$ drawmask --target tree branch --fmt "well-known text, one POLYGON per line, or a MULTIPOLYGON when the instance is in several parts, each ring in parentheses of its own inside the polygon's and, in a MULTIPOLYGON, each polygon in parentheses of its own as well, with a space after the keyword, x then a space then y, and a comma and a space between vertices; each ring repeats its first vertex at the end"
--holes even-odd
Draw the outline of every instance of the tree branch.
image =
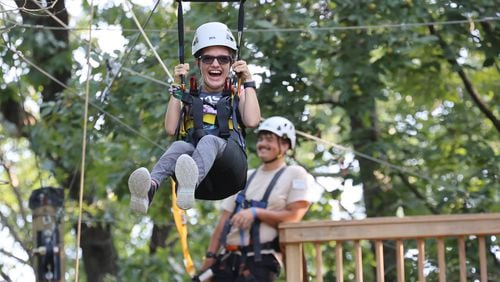
POLYGON ((12 225, 8 222, 8 218, 0 211, 0 218, 2 225, 4 225, 9 230, 10 234, 14 239, 17 243, 18 242, 25 251, 25 252, 29 253, 29 249, 27 247, 21 239, 12 225))
POLYGON ((340 106, 341 104, 337 102, 332 99, 324 99, 326 100, 321 100, 313 101, 308 104, 313 105, 327 105, 336 106, 340 106))
MULTIPOLYGON (((491 48, 497 53, 496 55, 498 56, 500 45, 500 41, 495 34, 495 33, 489 22, 481 22, 480 24, 483 29, 485 36, 484 35, 485 40, 489 40, 492 47, 491 48)), ((500 69, 498 65, 495 60, 495 66, 498 71, 500 71, 500 69)))
POLYGON ((440 214, 439 210, 438 210, 430 203, 426 200, 425 196, 420 193, 416 187, 409 182, 408 182, 407 178, 404 174, 400 173, 397 173, 397 174, 401 180, 417 198, 422 201, 427 208, 434 214, 440 214))
POLYGON ((7 282, 12 282, 12 281, 8 275, 4 272, 2 271, 4 270, 0 270, 0 275, 2 278, 3 279, 7 282))
POLYGON ((29 265, 29 261, 24 260, 7 251, 2 248, 1 250, 0 248, 0 253, 4 254, 4 255, 13 259, 19 262, 24 264, 29 265))
POLYGON ((499 133, 500 131, 500 122, 493 113, 481 99, 478 93, 475 91, 471 81, 469 79, 465 73, 463 69, 458 63, 455 58, 452 57, 452 53, 449 46, 435 29, 434 25, 428 25, 429 30, 431 34, 437 37, 439 44, 443 51, 446 59, 452 66, 456 71, 462 80, 467 91, 475 103, 481 111, 493 124, 496 128, 499 133))
POLYGON ((16 198, 18 204, 19 210, 24 222, 26 223, 26 221, 27 215, 23 205, 23 201, 22 197, 18 188, 18 184, 17 177, 13 174, 11 169, 10 168, 10 164, 4 161, 3 156, 3 155, 4 154, 0 155, 0 160, 2 161, 2 165, 8 176, 9 181, 11 189, 13 192, 16 198))

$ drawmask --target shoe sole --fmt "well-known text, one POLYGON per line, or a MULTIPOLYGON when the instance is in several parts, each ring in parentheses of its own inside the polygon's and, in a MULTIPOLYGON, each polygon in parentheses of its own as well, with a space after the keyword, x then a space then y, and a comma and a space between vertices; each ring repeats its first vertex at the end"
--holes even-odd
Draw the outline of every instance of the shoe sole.
POLYGON ((149 206, 148 194, 151 184, 151 177, 149 172, 146 168, 142 167, 135 170, 130 176, 128 180, 128 184, 131 195, 131 199, 129 205, 130 209, 135 212, 139 213, 146 214, 149 206))
POLYGON ((177 196, 176 203, 179 208, 185 210, 191 209, 194 205, 195 198, 194 197, 196 185, 198 178, 198 168, 196 164, 193 159, 189 155, 183 154, 177 160, 175 168, 175 173, 177 181, 177 196))

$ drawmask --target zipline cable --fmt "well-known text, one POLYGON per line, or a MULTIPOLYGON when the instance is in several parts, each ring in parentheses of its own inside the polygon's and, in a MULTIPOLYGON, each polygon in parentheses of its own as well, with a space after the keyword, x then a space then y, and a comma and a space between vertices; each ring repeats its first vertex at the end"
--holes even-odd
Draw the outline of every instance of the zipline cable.
POLYGON ((122 69, 134 75, 145 79, 156 83, 157 84, 169 87, 171 84, 155 78, 138 72, 126 67, 122 67, 122 69))
MULTIPOLYGON (((342 26, 320 27, 288 28, 249 28, 245 29, 245 33, 265 33, 288 32, 294 33, 299 32, 306 32, 341 31, 350 30, 357 31, 355 30, 384 29, 401 29, 417 27, 425 27, 429 25, 454 25, 475 23, 484 22, 491 22, 500 21, 500 17, 481 17, 483 18, 461 20, 441 21, 418 22, 408 23, 392 23, 384 24, 364 25, 342 26)), ((70 27, 55 27, 39 25, 21 24, 11 20, 5 19, 3 20, 6 22, 12 23, 12 26, 1 28, 4 29, 10 29, 15 27, 15 26, 23 28, 30 28, 40 30, 60 30, 81 31, 83 32, 88 31, 88 28, 70 27)), ((128 28, 126 29, 116 28, 94 27, 93 31, 107 31, 140 32, 139 29, 128 28)), ((172 33, 177 32, 177 29, 144 29, 145 32, 152 33, 172 33)))
MULTIPOLYGON (((106 92, 111 86, 114 81, 120 72, 123 66, 123 62, 129 57, 131 49, 132 50, 137 43, 139 36, 140 38, 140 34, 137 34, 137 35, 134 40, 134 41, 125 52, 125 56, 123 56, 118 68, 114 74, 112 74, 112 77, 108 83, 102 94, 101 101, 105 102, 104 101, 106 98, 106 92)), ((53 13, 49 10, 43 8, 43 11, 46 13, 63 27, 66 29, 69 29, 68 25, 67 25, 62 21, 53 13)), ((148 24, 154 12, 158 6, 160 2, 160 0, 158 0, 153 8, 149 14, 149 15, 144 24, 144 27, 148 24)), ((36 3, 38 6, 42 8, 41 5, 38 3, 36 3)), ((89 25, 89 29, 92 29, 92 25, 89 25)), ((139 28, 144 28, 140 25, 139 23, 139 28)), ((87 44, 91 44, 90 42, 87 44)))
POLYGON ((133 10, 133 8, 129 1, 131 0, 124 0, 124 4, 128 7, 131 14, 136 25, 139 29, 142 35, 145 40, 158 61, 169 78, 173 83, 174 79, 158 54, 156 50, 153 46, 148 37, 145 33, 135 14, 133 10))
POLYGON ((318 143, 322 143, 345 152, 350 152, 358 156, 363 158, 388 167, 401 172, 421 178, 426 180, 430 183, 434 182, 429 176, 425 176, 412 171, 406 168, 392 164, 384 160, 379 159, 368 155, 347 147, 339 145, 329 141, 325 140, 304 132, 296 130, 297 134, 306 138, 307 139, 312 140, 318 143))
MULTIPOLYGON (((177 0, 178 4, 177 15, 178 37, 178 53, 179 61, 180 65, 185 63, 184 42, 184 28, 183 13, 182 2, 181 0, 177 0)), ((182 91, 186 91, 186 79, 184 75, 180 75, 181 81, 181 87, 182 91)))
MULTIPOLYGON (((241 55, 242 43, 244 24, 244 4, 245 0, 241 0, 239 3, 238 23, 237 32, 237 59, 235 60, 241 60, 241 55)), ((240 94, 241 90, 242 80, 240 76, 238 76, 237 85, 237 96, 239 97, 241 93, 240 94)))
MULTIPOLYGON (((83 99, 76 90, 71 88, 64 83, 60 81, 42 68, 25 57, 21 52, 16 50, 11 47, 7 46, 8 49, 12 52, 19 55, 19 57, 52 80, 74 95, 81 99, 83 99)), ((121 120, 117 117, 111 114, 98 105, 91 102, 90 101, 90 105, 117 122, 138 136, 144 139, 162 150, 166 149, 160 145, 149 138, 143 135, 138 131, 121 120)), ((44 9, 44 13, 45 12, 62 26, 66 27, 68 26, 57 17, 53 13, 46 9, 44 9)), ((86 42, 91 46, 91 41, 86 42)), ((39 3, 35 3, 40 7, 41 7, 39 3)), ((86 29, 90 34, 90 29, 86 29)), ((149 20, 152 14, 151 13, 148 19, 149 20)), ((158 4, 160 0, 156 3, 158 4)))
MULTIPOLYGON (((53 13, 48 9, 45 8, 41 6, 41 4, 36 1, 32 1, 37 5, 41 8, 41 9, 62 26, 65 27, 69 27, 53 13)), ((88 26, 91 27, 91 24, 88 26)), ((54 4, 55 5, 57 3, 54 3, 54 4)), ((54 1, 56 2, 58 1, 54 1)), ((93 7, 92 8, 93 10, 93 7)), ((89 33, 90 35, 90 32, 89 33)))
MULTIPOLYGON (((83 100, 85 99, 80 96, 76 90, 68 86, 53 76, 42 68, 25 57, 22 52, 16 50, 11 47, 7 47, 10 51, 16 54, 24 61, 61 86, 67 90, 71 94, 83 100)), ((89 104, 99 111, 103 113, 133 133, 142 138, 153 145, 162 150, 165 150, 165 148, 149 138, 141 134, 140 132, 121 120, 121 119, 105 110, 100 106, 90 101, 89 100, 89 104)))
MULTIPOLYGON (((79 253, 81 237, 81 226, 83 206, 83 196, 84 190, 85 172, 86 150, 87 129, 88 119, 88 113, 90 90, 90 80, 92 67, 90 63, 91 53, 91 46, 92 32, 90 29, 89 34, 89 42, 87 50, 87 74, 86 81, 85 98, 85 102, 83 120, 82 152, 81 156, 81 169, 80 167, 81 174, 80 178, 79 201, 79 207, 77 229, 76 251, 75 262, 76 260, 75 269, 75 281, 78 282, 79 280, 79 253)), ((94 9, 93 0, 91 0, 90 6, 91 10, 89 24, 91 26, 93 21, 94 13, 94 9)))
MULTIPOLYGON (((133 43, 126 48, 125 53, 120 60, 118 68, 112 75, 111 79, 107 82, 107 85, 102 94, 101 100, 103 103, 106 99, 108 89, 108 92, 117 77, 121 71, 124 67, 125 62, 127 61, 130 55, 132 50, 135 46, 137 44, 139 37, 140 39, 140 34, 137 34, 137 35, 134 39, 133 43)), ((142 28, 146 27, 151 19, 154 12, 158 6, 161 0, 157 0, 155 5, 149 14, 148 18, 146 20, 143 25, 141 25, 142 28)))

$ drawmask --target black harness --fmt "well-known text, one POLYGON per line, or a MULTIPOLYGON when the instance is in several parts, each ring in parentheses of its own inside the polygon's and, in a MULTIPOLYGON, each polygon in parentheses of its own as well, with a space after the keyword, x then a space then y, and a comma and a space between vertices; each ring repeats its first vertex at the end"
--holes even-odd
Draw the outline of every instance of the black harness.
POLYGON ((231 93, 231 85, 229 77, 222 92, 222 96, 215 106, 216 116, 213 124, 215 128, 211 130, 204 130, 204 118, 203 107, 205 103, 200 97, 201 88, 197 88, 196 77, 192 77, 190 82, 191 86, 189 92, 184 92, 181 99, 183 106, 177 127, 176 132, 177 139, 182 139, 193 144, 195 146, 202 137, 208 134, 217 136, 227 140, 232 137, 244 150, 245 146, 245 127, 241 121, 241 115, 239 109, 239 97, 231 93), (193 124, 192 128, 185 128, 189 121, 192 120, 193 124), (232 124, 232 129, 229 127, 229 120, 232 124), (232 131, 236 134, 230 134, 232 131), (180 129, 183 125, 183 130, 180 129))
MULTIPOLYGON (((236 195, 236 205, 229 219, 225 223, 220 241, 222 246, 226 246, 226 242, 227 236, 231 228, 230 220, 234 214, 241 210, 253 207, 260 208, 267 208, 268 198, 279 178, 285 170, 287 166, 283 166, 280 170, 276 172, 268 186, 261 200, 260 201, 252 200, 247 200, 245 196, 246 191, 257 172, 257 169, 251 174, 247 181, 245 188, 236 195)), ((260 238, 259 234, 261 221, 256 217, 250 229, 250 241, 253 247, 254 257, 254 261, 261 261, 262 259, 261 255, 262 245, 260 242, 260 238)), ((241 247, 242 256, 245 258, 249 248, 241 247)), ((275 247, 279 244, 270 243, 275 247)))

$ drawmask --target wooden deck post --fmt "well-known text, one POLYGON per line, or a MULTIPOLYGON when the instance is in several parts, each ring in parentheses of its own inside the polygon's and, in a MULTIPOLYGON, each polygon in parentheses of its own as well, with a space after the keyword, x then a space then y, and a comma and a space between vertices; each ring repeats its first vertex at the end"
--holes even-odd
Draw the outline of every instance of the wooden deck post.
POLYGON ((377 265, 376 269, 377 275, 377 282, 384 282, 385 280, 384 259, 383 242, 380 240, 376 240, 375 243, 376 264, 377 265))
POLYGON ((418 257, 418 262, 417 260, 418 268, 418 276, 419 282, 425 282, 426 280, 424 271, 425 261, 425 241, 421 239, 419 239, 418 241, 417 239, 418 257))
POLYGON ((291 244, 286 244, 285 250, 286 254, 286 282, 302 282, 303 276, 304 276, 303 269, 303 261, 302 250, 303 246, 299 243, 295 243, 291 244))

